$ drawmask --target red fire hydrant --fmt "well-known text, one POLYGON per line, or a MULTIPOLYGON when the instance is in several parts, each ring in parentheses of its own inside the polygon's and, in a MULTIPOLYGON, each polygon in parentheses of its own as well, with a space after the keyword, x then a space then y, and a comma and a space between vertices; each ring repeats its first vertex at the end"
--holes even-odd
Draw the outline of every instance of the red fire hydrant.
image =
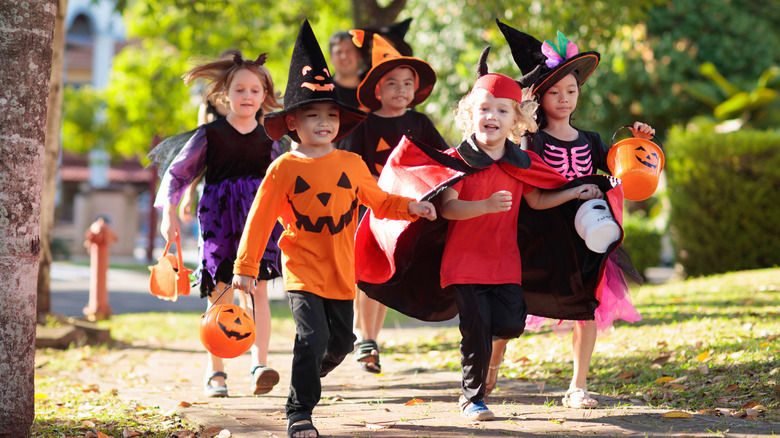
POLYGON ((112 310, 109 304, 109 298, 106 285, 107 281, 107 273, 109 266, 109 246, 118 240, 117 236, 109 226, 105 218, 100 217, 90 226, 85 235, 85 245, 90 255, 90 291, 89 302, 83 310, 84 315, 91 321, 108 319, 112 315, 112 310))

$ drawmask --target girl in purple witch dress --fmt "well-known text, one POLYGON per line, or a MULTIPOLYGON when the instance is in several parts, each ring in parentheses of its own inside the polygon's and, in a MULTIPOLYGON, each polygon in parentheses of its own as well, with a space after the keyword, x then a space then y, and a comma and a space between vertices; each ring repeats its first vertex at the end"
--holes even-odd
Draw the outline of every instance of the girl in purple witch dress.
MULTIPOLYGON (((179 142, 187 140, 166 168, 155 202, 155 207, 162 209, 161 233, 168 242, 181 230, 176 211, 183 193, 191 182, 204 172, 205 184, 197 210, 200 229, 199 244, 200 263, 196 272, 202 297, 208 297, 210 305, 234 303, 233 289, 225 289, 232 281, 232 268, 249 209, 273 156, 274 143, 267 135, 263 126, 254 116, 261 110, 266 113, 279 106, 270 73, 264 65, 265 53, 253 61, 243 60, 239 54, 232 59, 215 61, 198 66, 184 75, 186 85, 199 78, 209 81, 204 90, 206 101, 224 100, 230 105, 230 111, 226 117, 201 126, 187 136, 178 136, 179 142)), ((270 333, 270 312, 265 281, 280 276, 280 250, 277 243, 283 229, 278 223, 262 257, 255 296, 256 307, 243 294, 239 297, 244 308, 255 317, 256 329, 255 343, 251 349, 253 393, 257 395, 269 392, 279 380, 278 372, 266 366, 270 333)), ((209 397, 224 397, 228 395, 223 360, 210 354, 204 385, 204 394, 209 397)), ((161 144, 162 148, 151 156, 173 155, 166 147, 176 150, 176 146, 161 144)))

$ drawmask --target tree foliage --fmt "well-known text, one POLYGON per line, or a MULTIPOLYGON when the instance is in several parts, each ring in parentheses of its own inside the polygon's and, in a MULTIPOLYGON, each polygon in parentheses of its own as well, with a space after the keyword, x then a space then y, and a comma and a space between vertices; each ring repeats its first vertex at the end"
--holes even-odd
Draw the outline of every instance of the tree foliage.
POLYGON ((287 0, 283 6, 269 0, 128 0, 124 5, 124 17, 132 43, 117 56, 114 73, 105 96, 109 131, 118 137, 108 142, 113 150, 126 154, 145 152, 154 134, 168 135, 194 128, 198 86, 184 88, 180 75, 194 65, 195 57, 215 58, 224 48, 240 48, 248 57, 269 51, 268 66, 279 90, 284 90, 292 47, 301 21, 309 18, 326 54, 328 37, 335 31, 414 18, 406 38, 418 56, 429 62, 437 72, 438 82, 431 97, 417 109, 430 115, 449 142, 457 142, 460 137, 451 119, 456 104, 476 79, 475 65, 481 50, 487 45, 494 47, 488 60, 489 69, 516 77, 521 75, 494 20, 499 19, 542 40, 553 38, 559 29, 582 50, 595 50, 601 53, 602 63, 584 86, 576 115, 576 124, 606 136, 623 125, 638 119, 652 124, 662 136, 669 126, 712 111, 711 107, 688 94, 688 84, 703 79, 698 67, 710 60, 724 77, 738 84, 742 79, 753 82, 780 57, 780 35, 773 31, 780 23, 780 13, 769 0, 712 0, 704 9, 698 0, 545 0, 520 0, 511 3, 495 0, 451 0, 443 3, 418 0, 287 0))

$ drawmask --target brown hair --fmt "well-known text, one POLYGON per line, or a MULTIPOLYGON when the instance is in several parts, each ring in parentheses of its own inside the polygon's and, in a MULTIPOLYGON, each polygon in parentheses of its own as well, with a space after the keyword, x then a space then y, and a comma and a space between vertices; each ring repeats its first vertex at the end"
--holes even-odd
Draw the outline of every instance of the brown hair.
POLYGON ((257 75, 266 92, 265 98, 261 104, 261 109, 264 114, 283 106, 278 102, 281 97, 275 90, 270 72, 263 64, 265 60, 265 54, 261 54, 256 61, 243 60, 240 54, 235 54, 232 59, 210 61, 202 64, 185 73, 183 77, 185 85, 190 85, 195 79, 203 79, 208 81, 202 92, 206 101, 226 103, 226 93, 230 86, 237 71, 244 69, 248 70, 257 75))

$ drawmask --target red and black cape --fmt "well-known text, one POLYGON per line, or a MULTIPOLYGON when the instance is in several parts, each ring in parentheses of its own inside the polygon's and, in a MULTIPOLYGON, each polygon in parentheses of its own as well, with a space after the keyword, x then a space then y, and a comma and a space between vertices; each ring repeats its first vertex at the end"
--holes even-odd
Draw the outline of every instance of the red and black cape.
MULTIPOLYGON (((414 222, 378 219, 368 212, 359 225, 355 241, 357 281, 360 287, 370 297, 409 316, 426 321, 442 321, 458 315, 454 295, 440 286, 440 269, 449 220, 440 217, 434 221, 419 220, 414 222)), ((576 320, 592 320, 598 303, 598 294, 608 256, 622 242, 622 237, 603 254, 591 252, 574 229, 574 217, 580 201, 573 200, 551 209, 534 211, 523 201, 518 218, 518 245, 521 251, 523 288, 529 314, 553 318, 576 320)), ((494 161, 469 139, 456 148, 444 152, 404 137, 391 154, 379 179, 379 185, 384 191, 431 202, 442 191, 466 176, 493 165, 494 161)), ((619 180, 603 175, 592 175, 568 181, 547 165, 533 152, 524 151, 517 145, 508 141, 505 155, 498 163, 507 173, 527 184, 546 190, 563 189, 587 183, 597 184, 605 194, 613 215, 622 227, 623 192, 619 180)))

